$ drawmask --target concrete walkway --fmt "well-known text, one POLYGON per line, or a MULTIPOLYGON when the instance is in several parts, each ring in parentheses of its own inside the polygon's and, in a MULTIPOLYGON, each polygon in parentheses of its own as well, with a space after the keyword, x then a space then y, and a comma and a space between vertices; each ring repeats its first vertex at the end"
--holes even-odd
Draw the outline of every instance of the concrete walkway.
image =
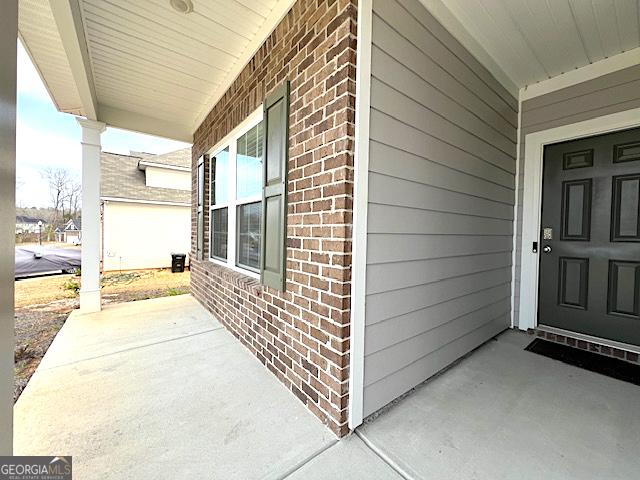
POLYGON ((189 295, 108 306, 99 314, 84 315, 74 312, 69 318, 15 407, 15 455, 73 455, 75 479, 185 479, 190 478, 239 479, 281 478, 336 442, 336 438, 243 347, 189 295))
POLYGON ((506 332, 439 376, 417 388, 340 442, 228 332, 188 295, 110 306, 100 313, 89 315, 72 314, 15 407, 15 449, 17 455, 74 455, 74 478, 91 479, 149 478, 272 479, 306 480, 331 478, 368 479, 531 479, 636 478, 640 468, 640 388, 566 365, 522 350, 532 338, 522 333, 506 332))
POLYGON ((407 478, 424 479, 534 480, 637 479, 640 475, 640 387, 568 365, 524 350, 534 338, 524 333, 509 331, 488 342, 456 365, 419 387, 358 429, 358 435, 407 478))

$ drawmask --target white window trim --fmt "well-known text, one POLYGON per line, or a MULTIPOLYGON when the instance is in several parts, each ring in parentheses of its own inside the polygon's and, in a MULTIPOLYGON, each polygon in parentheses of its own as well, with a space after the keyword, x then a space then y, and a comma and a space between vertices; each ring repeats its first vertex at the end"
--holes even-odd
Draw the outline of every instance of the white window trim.
POLYGON ((541 224, 542 175, 544 145, 618 131, 640 126, 640 108, 628 110, 576 123, 529 134, 525 136, 525 156, 523 184, 523 204, 522 227, 520 299, 518 328, 522 330, 537 328, 539 265, 539 248, 537 253, 532 253, 532 242, 539 242, 539 235, 541 224))
POLYGON ((213 162, 209 161, 209 184, 205 187, 209 189, 209 229, 207 233, 209 241, 209 249, 208 260, 213 263, 230 269, 259 280, 260 276, 258 272, 236 265, 237 217, 237 206, 262 201, 262 195, 236 199, 237 181, 237 140, 248 131, 260 123, 263 119, 263 110, 262 105, 251 114, 224 138, 208 151, 209 156, 211 160, 228 146, 229 152, 229 182, 228 199, 226 203, 217 205, 212 205, 211 185, 213 174, 213 162), (212 224, 212 211, 222 208, 228 208, 227 257, 226 261, 212 256, 211 234, 212 224))

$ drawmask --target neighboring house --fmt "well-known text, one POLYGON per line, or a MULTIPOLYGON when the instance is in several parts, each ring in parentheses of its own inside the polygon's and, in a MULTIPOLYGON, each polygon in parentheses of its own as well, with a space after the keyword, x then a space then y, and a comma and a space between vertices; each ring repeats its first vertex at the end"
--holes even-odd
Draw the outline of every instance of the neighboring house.
POLYGON ((190 246, 191 149, 187 148, 157 156, 134 151, 130 156, 105 152, 101 153, 101 200, 103 205, 102 216, 102 258, 104 271, 171 267, 171 253, 189 254, 190 246))
POLYGON ((38 233, 46 228, 47 224, 45 220, 37 218, 21 215, 16 215, 16 225, 15 232, 16 234, 33 233, 38 233), (39 221, 41 223, 39 226, 39 221))
MULTIPOLYGON (((83 116, 83 208, 85 245, 99 243, 98 153, 105 124, 193 142, 193 191, 175 204, 192 203, 191 283, 193 295, 271 371, 285 387, 338 436, 346 435, 372 414, 507 328, 536 329, 554 340, 637 362, 640 349, 640 50, 637 2, 495 2, 444 0, 286 0, 263 2, 245 1, 262 11, 240 21, 231 2, 218 2, 215 22, 197 12, 207 2, 197 2, 194 13, 178 13, 169 6, 151 23, 146 12, 103 2, 98 10, 62 7, 53 2, 21 2, 22 14, 50 18, 46 29, 38 22, 21 22, 20 33, 60 110, 83 116), (55 25, 75 25, 62 32, 55 25)), ((105 243, 106 259, 117 259, 128 244, 137 245, 131 265, 182 225, 167 217, 135 213, 117 227, 118 245, 105 243)), ((111 206, 154 208, 151 200, 130 197, 148 187, 142 169, 159 168, 146 157, 112 156, 112 191, 102 193, 107 224, 111 206), (121 192, 135 173, 138 185, 121 192)), ((80 308, 89 311, 100 309, 99 257, 84 259, 80 308)), ((531 408, 525 399, 513 408, 531 408)))
POLYGON ((81 218, 68 220, 64 227, 62 229, 60 237, 60 241, 64 243, 70 243, 76 245, 81 244, 82 240, 82 229, 81 218))

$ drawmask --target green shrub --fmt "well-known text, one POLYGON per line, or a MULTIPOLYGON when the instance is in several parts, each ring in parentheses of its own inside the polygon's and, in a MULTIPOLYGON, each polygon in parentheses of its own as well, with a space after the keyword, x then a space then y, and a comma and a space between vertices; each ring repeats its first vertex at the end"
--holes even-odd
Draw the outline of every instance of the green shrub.
POLYGON ((74 292, 77 295, 80 289, 80 284, 77 280, 73 279, 69 279, 64 283, 63 288, 66 290, 70 290, 74 292))
POLYGON ((168 288, 166 292, 167 297, 168 296, 173 296, 182 295, 188 293, 187 289, 181 288, 168 288))

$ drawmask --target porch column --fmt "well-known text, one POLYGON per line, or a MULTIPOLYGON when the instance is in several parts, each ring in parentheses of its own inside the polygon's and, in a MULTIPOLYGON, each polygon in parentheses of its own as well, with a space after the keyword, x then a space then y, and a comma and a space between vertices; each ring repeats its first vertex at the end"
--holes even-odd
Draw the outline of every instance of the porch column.
POLYGON ((0 187, 0 455, 12 455, 13 431, 14 337, 14 299, 15 243, 15 170, 16 160, 15 155, 16 133, 16 79, 18 4, 17 0, 2 0, 0 4, 0 187))
POLYGON ((81 236, 82 234, 80 308, 83 313, 95 312, 101 310, 100 273, 100 163, 101 145, 100 136, 106 127, 105 123, 84 119, 76 119, 82 128, 82 219, 81 236))

